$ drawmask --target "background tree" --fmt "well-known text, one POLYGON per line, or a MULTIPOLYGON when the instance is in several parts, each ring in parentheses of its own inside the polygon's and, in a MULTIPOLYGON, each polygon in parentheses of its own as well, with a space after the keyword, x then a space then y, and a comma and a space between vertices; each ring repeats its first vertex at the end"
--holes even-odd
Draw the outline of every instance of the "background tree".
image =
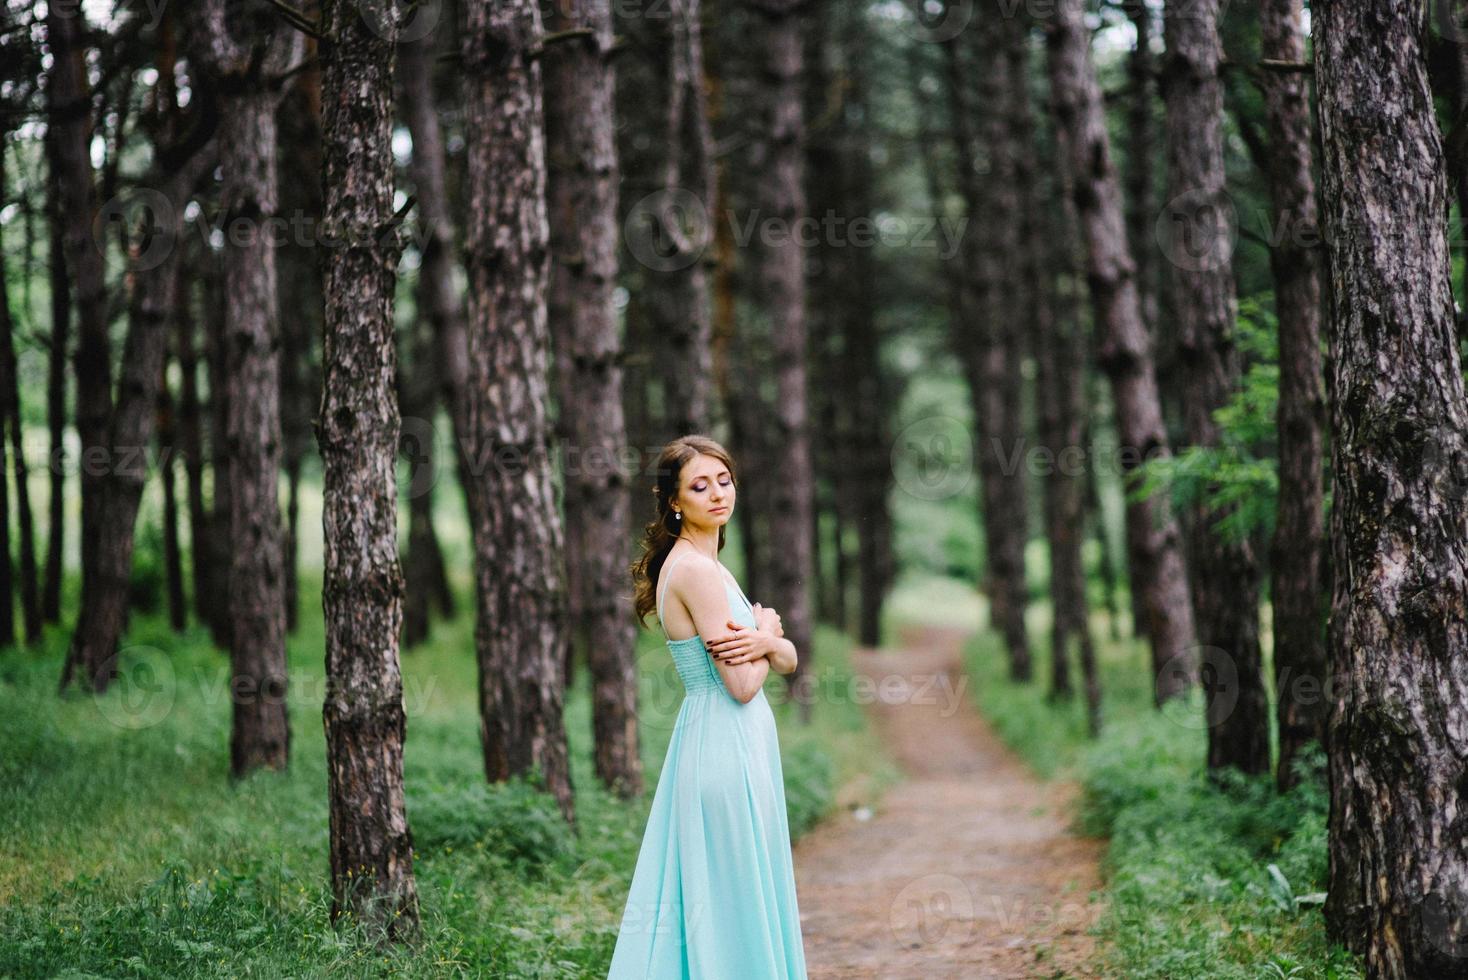
MULTIPOLYGON (((1233 227, 1225 180, 1223 146, 1222 48, 1218 36, 1219 3, 1207 0, 1201 3, 1173 2, 1165 7, 1164 25, 1167 53, 1163 63, 1162 88, 1166 106, 1169 201, 1164 215, 1170 232, 1167 244, 1173 313, 1182 374, 1185 427, 1191 445, 1228 451, 1214 414, 1238 387, 1240 367, 1234 339, 1235 291, 1231 259, 1233 227)), ((1227 690, 1231 710, 1209 715, 1209 769, 1233 766, 1251 774, 1269 770, 1268 697, 1263 678, 1258 616, 1260 569, 1248 536, 1225 536, 1217 526, 1232 511, 1205 498, 1194 505, 1190 530, 1192 599, 1206 682, 1227 690)))
POLYGON ((480 702, 486 778, 494 782, 538 768, 568 821, 575 819, 562 710, 562 674, 568 640, 563 579, 561 518, 551 479, 549 405, 549 358, 545 295, 549 260, 540 61, 536 51, 542 31, 538 8, 527 0, 504 3, 468 2, 463 64, 468 196, 465 260, 468 271, 468 370, 464 392, 466 489, 475 553, 477 612, 475 639, 480 672, 480 702))
POLYGON ((600 0, 578 5, 574 16, 558 7, 547 22, 547 30, 568 39, 552 46, 543 59, 545 91, 547 198, 552 265, 547 307, 554 342, 566 520, 566 562, 572 644, 585 650, 593 688, 592 715, 597 776, 622 797, 637 795, 643 786, 636 723, 635 629, 625 577, 631 563, 628 476, 622 469, 626 441, 622 408, 621 348, 613 302, 617 265, 617 165, 614 136, 614 76, 611 64, 612 26, 610 4, 600 0))
POLYGON ((779 553, 766 553, 767 573, 761 577, 769 604, 781 612, 785 636, 801 651, 800 666, 787 679, 807 721, 810 705, 805 679, 810 674, 813 627, 810 595, 813 485, 806 377, 807 344, 804 251, 795 237, 796 222, 808 216, 803 181, 804 125, 802 91, 804 56, 801 12, 802 0, 747 0, 756 15, 764 65, 758 103, 764 123, 753 150, 761 176, 756 190, 759 220, 775 219, 782 230, 759 244, 755 276, 764 299, 762 312, 770 326, 777 390, 773 416, 765 421, 774 428, 768 472, 780 476, 770 479, 769 533, 771 542, 779 542, 779 553))
MULTIPOLYGON (((1311 148, 1312 129, 1308 80, 1302 72, 1286 69, 1266 71, 1261 76, 1271 153, 1269 179, 1275 226, 1285 231, 1271 249, 1279 340, 1279 394, 1278 415, 1279 495, 1271 568, 1279 755, 1276 773, 1281 792, 1297 784, 1293 761, 1308 742, 1322 742, 1327 712, 1325 698, 1308 695, 1295 679, 1326 677, 1324 614, 1326 610, 1323 446, 1324 402, 1321 333, 1322 304, 1317 210, 1311 148)), ((1301 4, 1293 0, 1266 0, 1259 5, 1261 58, 1281 65, 1302 63, 1305 55, 1301 4)))
MULTIPOLYGON (((1048 70, 1061 167, 1072 187, 1086 250, 1086 268, 1098 341, 1097 360, 1110 382, 1122 452, 1123 473, 1129 476, 1143 459, 1169 455, 1150 341, 1144 324, 1122 214, 1121 197, 1079 0, 1060 0, 1054 20, 1047 24, 1048 70)), ((1150 640, 1157 703, 1181 694, 1197 680, 1196 657, 1190 655, 1196 638, 1178 527, 1165 498, 1129 496, 1126 511, 1129 570, 1133 590, 1141 590, 1148 623, 1141 632, 1150 640)))
POLYGON ((222 159, 224 224, 235 233, 226 235, 222 259, 224 314, 229 566, 228 611, 233 687, 234 723, 231 736, 231 769, 240 776, 258 767, 283 768, 288 762, 290 737, 286 692, 283 532, 278 499, 281 445, 278 284, 275 247, 264 226, 278 212, 277 111, 284 74, 299 65, 304 37, 269 8, 252 7, 237 14, 221 0, 208 0, 196 13, 196 56, 220 89, 219 135, 222 159))

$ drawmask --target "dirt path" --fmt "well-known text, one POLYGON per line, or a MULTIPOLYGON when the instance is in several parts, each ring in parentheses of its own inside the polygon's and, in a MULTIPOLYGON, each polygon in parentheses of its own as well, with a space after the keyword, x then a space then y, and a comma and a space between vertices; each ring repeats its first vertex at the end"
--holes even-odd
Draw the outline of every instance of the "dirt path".
POLYGON ((1066 828, 1076 788, 1063 782, 1042 783, 994 734, 972 705, 973 692, 960 665, 965 632, 923 626, 906 632, 900 650, 854 651, 856 674, 872 679, 876 696, 867 709, 907 777, 865 812, 847 807, 796 842, 794 867, 810 978, 937 978, 1093 977, 1084 965, 1094 949, 1087 932, 1102 907, 1089 896, 1099 885, 1097 866, 1103 843, 1074 837, 1066 828))

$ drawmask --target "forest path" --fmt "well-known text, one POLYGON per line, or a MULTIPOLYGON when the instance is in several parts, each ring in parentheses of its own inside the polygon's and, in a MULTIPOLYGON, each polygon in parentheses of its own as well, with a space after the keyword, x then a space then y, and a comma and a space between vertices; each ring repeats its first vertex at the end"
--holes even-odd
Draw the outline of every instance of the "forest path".
POLYGON ((1061 779, 1043 782, 998 738, 975 708, 960 656, 968 631, 929 626, 904 628, 899 649, 853 650, 854 673, 875 683, 867 711, 907 778, 889 789, 869 813, 846 807, 801 838, 795 846, 795 868, 809 976, 814 980, 837 978, 938 978, 1093 977, 1087 967, 1095 942, 1086 932, 1102 908, 1089 897, 1100 885, 1098 862, 1105 842, 1077 837, 1066 828, 1079 791, 1061 779))

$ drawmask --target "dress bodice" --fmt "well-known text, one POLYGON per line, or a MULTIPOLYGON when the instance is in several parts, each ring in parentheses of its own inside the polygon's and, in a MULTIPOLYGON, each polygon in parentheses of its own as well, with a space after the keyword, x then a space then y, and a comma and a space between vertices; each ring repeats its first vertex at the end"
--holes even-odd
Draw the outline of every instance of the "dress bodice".
MULTIPOLYGON (((666 638, 680 679, 688 695, 726 690, 716 666, 701 636, 696 635, 681 639, 666 638)), ((726 590, 730 598, 730 608, 734 620, 752 628, 756 626, 752 606, 730 574, 721 566, 726 590)), ((661 571, 657 609, 660 624, 667 638, 666 627, 663 623, 663 602, 672 569, 688 552, 683 552, 661 571)))

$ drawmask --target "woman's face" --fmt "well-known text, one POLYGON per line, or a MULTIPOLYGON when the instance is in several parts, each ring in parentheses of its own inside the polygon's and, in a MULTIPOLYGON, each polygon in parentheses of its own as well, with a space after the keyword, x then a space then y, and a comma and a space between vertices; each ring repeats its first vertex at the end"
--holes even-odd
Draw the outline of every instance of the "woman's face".
POLYGON ((677 507, 683 515, 682 520, 683 525, 718 528, 727 522, 733 511, 736 493, 732 475, 722 461, 713 456, 699 454, 683 466, 680 475, 680 489, 677 500, 677 507))

